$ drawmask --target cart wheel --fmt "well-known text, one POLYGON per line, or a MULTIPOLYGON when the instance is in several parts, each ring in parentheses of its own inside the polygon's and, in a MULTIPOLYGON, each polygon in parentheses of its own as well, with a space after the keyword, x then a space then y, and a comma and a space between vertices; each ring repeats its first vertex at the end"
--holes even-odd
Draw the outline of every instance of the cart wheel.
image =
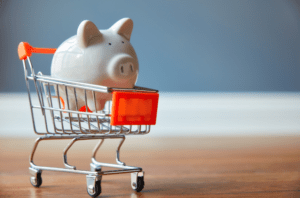
POLYGON ((87 190, 88 194, 92 197, 96 197, 100 195, 101 191, 101 180, 97 181, 96 181, 94 190, 93 191, 87 188, 87 190))
POLYGON ((36 179, 35 177, 30 177, 30 181, 33 186, 36 187, 40 187, 42 183, 42 180, 41 173, 37 173, 36 179))
POLYGON ((135 189, 133 189, 137 192, 140 192, 144 187, 144 177, 142 176, 138 176, 137 179, 137 184, 135 185, 137 185, 135 189))

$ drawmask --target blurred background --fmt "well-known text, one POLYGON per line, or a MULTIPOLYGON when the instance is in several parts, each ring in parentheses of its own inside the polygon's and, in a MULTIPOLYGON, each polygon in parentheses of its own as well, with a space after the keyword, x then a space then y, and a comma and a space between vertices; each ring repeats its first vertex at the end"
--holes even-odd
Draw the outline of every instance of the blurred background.
MULTIPOLYGON (((123 17, 129 17, 135 22, 131 42, 137 53, 139 59, 140 71, 137 85, 161 90, 157 124, 150 135, 250 135, 254 134, 267 135, 299 135, 300 129, 300 0, 230 0, 226 1, 220 0, 160 1, 95 1, 42 1, 38 0, 24 1, 0 0, 0 113, 0 135, 33 135, 27 98, 24 94, 26 90, 22 65, 17 55, 17 45, 23 40, 35 47, 57 48, 63 41, 75 34, 81 21, 87 19, 93 21, 99 29, 106 29, 123 17), (19 124, 14 124, 13 120, 20 120, 19 124)), ((45 74, 50 74, 51 55, 33 55, 32 61, 36 71, 41 71, 45 74)))

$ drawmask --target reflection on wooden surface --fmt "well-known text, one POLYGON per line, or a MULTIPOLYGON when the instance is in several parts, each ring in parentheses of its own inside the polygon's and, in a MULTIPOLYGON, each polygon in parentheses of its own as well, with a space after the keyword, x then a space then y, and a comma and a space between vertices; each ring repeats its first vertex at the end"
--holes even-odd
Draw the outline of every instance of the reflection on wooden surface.
MULTIPOLYGON (((169 138, 150 138, 144 137, 128 137, 121 152, 121 159, 129 165, 140 166, 145 170, 145 189, 140 193, 134 193, 130 186, 130 174, 108 176, 104 176, 102 182, 102 192, 100 197, 197 197, 300 197, 300 137, 229 137, 223 138, 219 137, 169 138)), ((0 197, 14 197, 18 196, 25 197, 89 197, 86 191, 86 182, 85 175, 72 174, 56 172, 48 172, 44 171, 42 175, 43 183, 40 188, 33 188, 29 181, 28 160, 34 139, 13 139, 1 138, 0 143, 0 197)), ((40 165, 63 167, 62 151, 68 142, 63 140, 61 141, 50 141, 42 143, 37 152, 35 164, 40 165)), ((76 165, 78 169, 89 169, 91 153, 96 141, 81 141, 71 149, 68 161, 71 165, 76 165)), ((103 149, 98 152, 97 159, 104 162, 113 162, 115 157, 114 151, 118 141, 106 141, 103 149)))

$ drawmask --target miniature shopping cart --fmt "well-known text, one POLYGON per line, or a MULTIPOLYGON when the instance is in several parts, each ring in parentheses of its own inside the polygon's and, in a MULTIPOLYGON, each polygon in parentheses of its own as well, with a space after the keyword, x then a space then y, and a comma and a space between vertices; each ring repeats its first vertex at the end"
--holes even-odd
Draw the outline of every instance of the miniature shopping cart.
POLYGON ((30 182, 35 187, 41 186, 42 182, 41 174, 43 170, 48 171, 59 171, 63 172, 85 174, 87 183, 87 192, 92 197, 97 197, 101 192, 101 180, 103 175, 119 174, 124 173, 131 173, 131 185, 134 190, 138 192, 142 190, 144 186, 144 173, 141 167, 126 166, 120 159, 120 150, 126 135, 144 135, 150 133, 150 126, 156 123, 157 108, 159 95, 157 90, 140 87, 135 87, 132 89, 121 89, 101 86, 59 79, 44 75, 41 72, 35 73, 30 59, 31 53, 47 53, 54 54, 56 49, 36 48, 32 47, 27 43, 23 42, 19 44, 18 51, 19 57, 23 63, 27 90, 34 132, 42 137, 37 138, 30 156, 30 166, 29 170, 31 175, 30 182), (71 139, 71 141, 66 147, 63 152, 63 161, 65 168, 39 166, 34 163, 33 158, 39 142, 46 140, 64 140, 71 139), (91 170, 78 170, 67 162, 67 152, 76 141, 85 140, 95 140, 96 138, 100 141, 95 147, 92 154, 91 170), (96 154, 105 139, 120 139, 116 154, 116 164, 98 162, 96 159, 96 154), (108 93, 112 94, 112 101, 107 102, 104 109, 101 111, 91 112, 88 108, 87 95, 91 93, 96 107, 96 93, 108 93), (70 92, 75 96, 76 110, 70 110, 64 106, 68 106, 70 92), (83 93, 85 97, 85 108, 77 107, 77 102, 78 93, 83 93), (30 84, 33 84, 36 94, 30 91, 30 84), (101 167, 109 167, 114 169, 104 171, 101 167), (38 125, 41 124, 41 119, 43 124, 42 130, 38 130, 38 125), (61 97, 63 93, 67 98, 64 102, 61 97), (34 100, 38 101, 34 104, 34 100))

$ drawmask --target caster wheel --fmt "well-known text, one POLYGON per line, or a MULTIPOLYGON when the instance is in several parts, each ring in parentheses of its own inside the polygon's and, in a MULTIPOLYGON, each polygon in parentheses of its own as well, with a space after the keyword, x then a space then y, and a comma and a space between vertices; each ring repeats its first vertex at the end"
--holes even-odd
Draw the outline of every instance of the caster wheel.
POLYGON ((42 180, 41 173, 37 173, 37 177, 35 178, 36 177, 32 177, 31 176, 30 181, 32 185, 32 186, 36 187, 40 187, 42 183, 42 180))
POLYGON ((101 191, 101 180, 97 181, 96 180, 95 187, 94 189, 88 188, 87 189, 87 193, 92 197, 98 197, 100 195, 101 191))
POLYGON ((137 176, 137 184, 135 185, 137 185, 135 189, 133 189, 137 192, 140 192, 144 187, 144 177, 143 176, 139 176, 138 178, 137 176))

